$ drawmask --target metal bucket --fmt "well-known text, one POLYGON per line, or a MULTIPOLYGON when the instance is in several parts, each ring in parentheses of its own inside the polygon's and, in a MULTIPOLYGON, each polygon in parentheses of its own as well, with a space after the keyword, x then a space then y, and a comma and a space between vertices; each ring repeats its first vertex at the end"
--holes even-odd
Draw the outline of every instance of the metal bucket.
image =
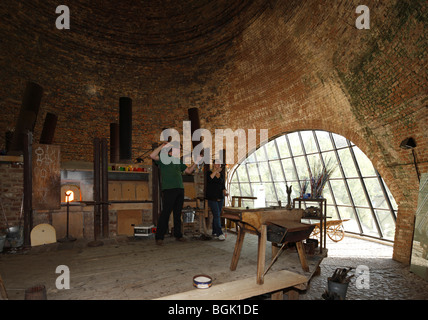
POLYGON ((15 227, 10 227, 7 229, 7 234, 6 238, 12 248, 21 247, 23 244, 23 227, 13 226, 15 227))
POLYGON ((190 223, 194 222, 194 220, 195 210, 189 206, 187 208, 183 209, 182 213, 183 215, 183 222, 186 223, 190 223))
POLYGON ((340 283, 328 280, 328 292, 331 293, 335 293, 342 299, 340 300, 344 300, 346 299, 346 295, 349 283, 350 282, 344 283, 340 283))

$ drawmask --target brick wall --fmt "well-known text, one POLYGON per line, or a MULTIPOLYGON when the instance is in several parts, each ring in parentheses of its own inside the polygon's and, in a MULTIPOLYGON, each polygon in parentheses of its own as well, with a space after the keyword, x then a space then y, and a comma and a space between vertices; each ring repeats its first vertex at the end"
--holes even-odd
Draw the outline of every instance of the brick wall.
MULTIPOLYGON (((21 215, 21 209, 23 193, 23 166, 19 164, 0 163, 0 211, 0 230, 6 228, 6 218, 8 226, 17 226, 19 223, 21 215)), ((21 221, 23 226, 23 212, 21 221)))
MULTIPOLYGON (((355 29, 355 9, 359 2, 354 0, 325 2, 320 0, 296 1, 234 1, 232 6, 228 1, 207 2, 191 8, 192 2, 175 2, 168 8, 147 7, 140 11, 134 5, 97 8, 84 1, 70 6, 72 17, 70 30, 58 30, 54 27, 56 2, 46 1, 2 1, 0 29, 5 36, 1 47, 0 102, 4 115, 0 120, 2 132, 14 128, 26 80, 33 80, 44 87, 45 92, 36 126, 35 139, 39 137, 45 114, 51 112, 59 115, 55 143, 60 144, 63 160, 92 160, 92 137, 109 135, 109 123, 118 120, 118 100, 121 95, 133 98, 133 155, 141 155, 157 141, 162 127, 181 128, 189 107, 200 107, 201 127, 213 130, 219 128, 269 129, 269 137, 296 130, 307 129, 327 130, 343 135, 358 145, 372 161, 385 180, 399 206, 394 258, 405 263, 409 261, 418 185, 411 152, 398 148, 403 139, 412 136, 417 142, 416 152, 421 173, 428 170, 426 44, 427 7, 425 1, 411 0, 383 1, 368 0, 363 3, 371 9, 371 30, 355 29)), ((4 145, 4 134, 0 134, 0 145, 4 145)))

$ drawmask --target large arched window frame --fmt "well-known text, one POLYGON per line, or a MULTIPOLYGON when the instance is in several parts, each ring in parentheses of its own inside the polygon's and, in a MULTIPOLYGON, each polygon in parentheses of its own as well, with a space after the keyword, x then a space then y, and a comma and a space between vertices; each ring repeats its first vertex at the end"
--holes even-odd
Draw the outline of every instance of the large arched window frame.
MULTIPOLYGON (((315 161, 324 165, 328 161, 336 162, 336 169, 327 182, 323 192, 323 197, 327 199, 327 216, 333 219, 351 219, 343 225, 347 232, 393 241, 395 232, 397 205, 391 193, 378 172, 367 157, 357 146, 347 139, 339 135, 324 131, 307 130, 289 133, 269 141, 251 154, 243 161, 231 169, 228 176, 228 190, 230 196, 257 196, 258 186, 263 185, 266 198, 266 206, 276 206, 280 200, 283 205, 287 202, 286 186, 292 186, 292 198, 300 196, 301 184, 315 161)), ((249 207, 254 207, 254 202, 249 200, 243 204, 249 207)))

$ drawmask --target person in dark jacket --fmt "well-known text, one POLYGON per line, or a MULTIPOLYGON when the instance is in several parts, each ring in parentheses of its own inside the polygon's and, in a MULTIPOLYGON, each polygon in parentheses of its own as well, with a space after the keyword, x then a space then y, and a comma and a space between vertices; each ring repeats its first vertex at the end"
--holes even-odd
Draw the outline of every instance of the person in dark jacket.
POLYGON ((224 197, 228 195, 225 186, 225 180, 224 175, 222 171, 223 169, 219 163, 219 161, 215 161, 212 170, 208 171, 207 182, 206 197, 208 201, 208 204, 212 211, 213 216, 213 220, 212 233, 215 238, 221 240, 225 240, 225 237, 222 231, 220 217, 222 209, 224 202, 224 197))

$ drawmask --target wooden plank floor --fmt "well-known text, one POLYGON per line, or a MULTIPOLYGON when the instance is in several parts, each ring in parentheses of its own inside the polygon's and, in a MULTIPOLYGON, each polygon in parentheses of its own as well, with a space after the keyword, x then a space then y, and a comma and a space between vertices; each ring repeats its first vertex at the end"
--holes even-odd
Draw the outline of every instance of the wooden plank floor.
MULTIPOLYGON (((10 300, 24 299, 26 289, 43 283, 47 290, 47 299, 52 300, 131 299, 154 299, 194 289, 192 283, 193 276, 199 274, 209 274, 213 279, 213 285, 256 276, 257 260, 257 237, 250 235, 245 239, 237 270, 232 272, 229 268, 237 235, 229 233, 225 241, 210 240, 206 241, 190 237, 186 243, 177 242, 172 238, 166 237, 164 247, 156 246, 153 239, 120 238, 104 240, 105 244, 99 247, 88 247, 85 242, 79 241, 71 243, 42 246, 13 254, 7 253, 0 254, 0 271, 10 300), (58 265, 66 265, 70 271, 70 289, 57 289, 55 283, 60 274, 55 273, 58 265)), ((280 257, 269 272, 281 270, 289 270, 310 278, 323 258, 317 256, 308 256, 310 272, 303 272, 296 252, 287 250, 280 257)), ((266 266, 271 261, 271 244, 267 243, 266 266)))

